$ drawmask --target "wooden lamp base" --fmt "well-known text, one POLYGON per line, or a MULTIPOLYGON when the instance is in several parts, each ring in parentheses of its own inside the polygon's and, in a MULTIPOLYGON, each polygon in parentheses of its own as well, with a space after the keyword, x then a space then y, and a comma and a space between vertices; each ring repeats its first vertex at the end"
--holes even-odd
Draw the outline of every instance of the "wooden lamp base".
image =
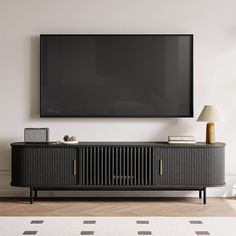
POLYGON ((214 144, 215 142, 215 126, 213 122, 208 122, 206 128, 206 143, 210 144, 214 144))

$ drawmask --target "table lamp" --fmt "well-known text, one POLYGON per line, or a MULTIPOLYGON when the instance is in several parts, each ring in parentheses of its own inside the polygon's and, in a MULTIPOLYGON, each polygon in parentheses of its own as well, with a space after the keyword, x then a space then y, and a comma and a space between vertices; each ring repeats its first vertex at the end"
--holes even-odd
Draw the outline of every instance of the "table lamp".
POLYGON ((205 105, 198 118, 197 121, 208 122, 206 128, 206 143, 210 144, 214 144, 215 142, 215 127, 214 122, 219 122, 223 121, 222 117, 217 108, 215 105, 205 105))

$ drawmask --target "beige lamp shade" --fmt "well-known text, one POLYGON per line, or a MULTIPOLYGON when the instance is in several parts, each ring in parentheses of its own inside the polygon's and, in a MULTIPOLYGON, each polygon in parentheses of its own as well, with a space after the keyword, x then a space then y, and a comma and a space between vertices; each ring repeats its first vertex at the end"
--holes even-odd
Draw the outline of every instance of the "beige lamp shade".
POLYGON ((216 106, 214 105, 205 105, 197 120, 197 121, 208 122, 222 122, 223 120, 223 119, 216 106))

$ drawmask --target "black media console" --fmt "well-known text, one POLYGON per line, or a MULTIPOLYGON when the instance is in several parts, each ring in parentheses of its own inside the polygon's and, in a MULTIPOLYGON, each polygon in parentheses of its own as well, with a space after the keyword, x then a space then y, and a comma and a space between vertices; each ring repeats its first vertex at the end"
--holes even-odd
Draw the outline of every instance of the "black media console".
POLYGON ((199 196, 201 199, 203 191, 203 202, 206 203, 206 187, 215 187, 225 185, 225 143, 208 144, 202 143, 182 145, 169 144, 164 142, 82 142, 76 145, 60 144, 30 144, 22 143, 12 143, 12 181, 10 185, 20 187, 30 187, 30 202, 33 203, 33 190, 35 194, 35 200, 37 197, 37 191, 46 190, 114 190, 127 191, 136 190, 145 191, 149 190, 153 191, 158 190, 180 190, 199 191, 199 196))

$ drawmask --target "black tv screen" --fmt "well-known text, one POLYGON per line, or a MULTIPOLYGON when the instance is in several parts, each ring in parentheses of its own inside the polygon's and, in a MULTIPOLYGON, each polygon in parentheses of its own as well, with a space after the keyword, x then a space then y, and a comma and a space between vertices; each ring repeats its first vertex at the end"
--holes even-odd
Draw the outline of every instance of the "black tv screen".
POLYGON ((158 34, 138 35, 81 35, 40 35, 41 55, 40 64, 41 80, 40 113, 41 117, 193 117, 193 35, 156 35, 158 34))

